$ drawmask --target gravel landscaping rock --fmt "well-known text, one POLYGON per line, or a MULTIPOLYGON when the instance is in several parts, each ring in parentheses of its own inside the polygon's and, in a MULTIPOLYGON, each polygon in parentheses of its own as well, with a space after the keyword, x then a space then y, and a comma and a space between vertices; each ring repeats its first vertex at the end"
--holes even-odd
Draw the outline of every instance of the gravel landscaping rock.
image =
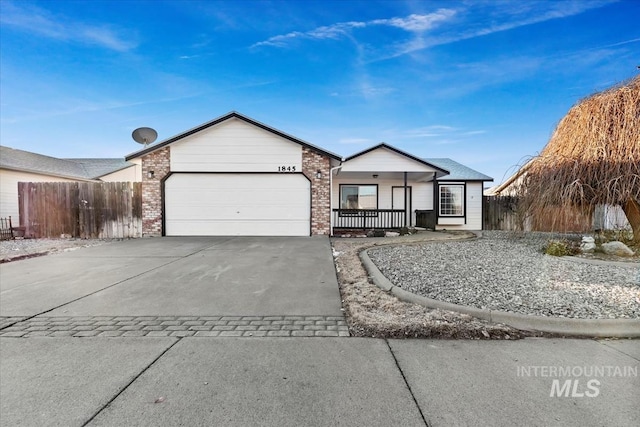
POLYGON ((640 318, 640 264, 631 261, 626 265, 608 265, 572 262, 543 254, 541 248, 550 236, 544 233, 530 233, 518 237, 512 233, 500 232, 485 232, 481 238, 464 241, 449 241, 391 247, 382 247, 369 250, 369 256, 385 276, 395 285, 410 292, 437 300, 484 309, 497 310, 531 315, 591 319, 624 318, 640 318))
POLYGON ((93 239, 73 239, 21 239, 0 241, 0 262, 7 262, 57 252, 73 250, 79 248, 99 245, 107 243, 113 240, 93 239))
POLYGON ((362 250, 381 245, 397 245, 435 240, 447 240, 474 237, 472 233, 434 232, 424 232, 414 235, 403 236, 388 238, 339 238, 331 239, 344 312, 348 323, 351 336, 382 338, 432 338, 475 339, 517 339, 541 334, 518 330, 502 324, 492 323, 461 313, 428 308, 420 305, 402 301, 372 283, 358 256, 362 250))

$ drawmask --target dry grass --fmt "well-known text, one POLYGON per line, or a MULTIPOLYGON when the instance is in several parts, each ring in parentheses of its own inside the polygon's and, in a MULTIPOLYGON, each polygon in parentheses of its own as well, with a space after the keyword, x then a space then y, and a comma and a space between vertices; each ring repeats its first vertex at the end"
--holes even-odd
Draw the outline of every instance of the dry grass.
MULTIPOLYGON (((514 329, 505 325, 489 323, 461 313, 430 309, 416 304, 407 303, 384 291, 369 281, 367 274, 359 259, 359 253, 367 248, 384 244, 396 244, 422 240, 419 235, 380 240, 366 239, 350 239, 336 238, 331 240, 335 252, 339 253, 336 259, 339 283, 346 317, 352 336, 388 338, 509 339, 519 339, 533 334, 514 329)), ((449 238, 458 238, 454 234, 449 238)))
MULTIPOLYGON (((527 167, 527 171, 520 185, 519 192, 522 199, 522 208, 530 215, 544 216, 545 212, 555 207, 577 208, 589 215, 597 204, 622 205, 628 217, 635 211, 640 221, 639 205, 640 197, 640 75, 623 84, 589 97, 576 104, 559 123, 546 147, 527 167)), ((629 219, 633 226, 635 222, 629 219)))

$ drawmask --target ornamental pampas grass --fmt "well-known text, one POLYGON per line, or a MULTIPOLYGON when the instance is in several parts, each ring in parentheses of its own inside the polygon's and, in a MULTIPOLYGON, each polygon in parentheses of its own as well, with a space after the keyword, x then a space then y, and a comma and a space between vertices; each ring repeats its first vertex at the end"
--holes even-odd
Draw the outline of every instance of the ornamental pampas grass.
POLYGON ((530 162, 519 186, 519 194, 522 198, 522 206, 528 215, 537 216, 559 208, 576 209, 590 214, 597 204, 621 205, 633 229, 635 243, 640 242, 640 75, 627 82, 591 96, 577 103, 560 122, 541 154, 530 162))

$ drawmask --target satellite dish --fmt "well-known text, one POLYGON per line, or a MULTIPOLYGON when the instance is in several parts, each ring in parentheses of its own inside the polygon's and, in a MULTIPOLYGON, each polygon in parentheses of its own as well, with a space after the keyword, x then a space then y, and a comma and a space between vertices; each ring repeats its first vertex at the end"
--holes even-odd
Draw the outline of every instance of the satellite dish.
POLYGON ((133 131, 132 138, 137 142, 144 145, 145 147, 149 144, 154 142, 157 137, 157 133, 154 129, 146 127, 142 127, 133 131))

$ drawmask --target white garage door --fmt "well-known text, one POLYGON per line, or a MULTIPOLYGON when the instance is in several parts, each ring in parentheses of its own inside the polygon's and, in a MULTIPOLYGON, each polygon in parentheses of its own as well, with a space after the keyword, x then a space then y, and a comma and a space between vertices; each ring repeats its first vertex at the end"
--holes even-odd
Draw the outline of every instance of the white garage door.
POLYGON ((183 174, 177 173, 170 176, 165 183, 165 235, 170 236, 242 235, 253 236, 308 236, 310 232, 310 184, 307 178, 300 174, 183 174))

